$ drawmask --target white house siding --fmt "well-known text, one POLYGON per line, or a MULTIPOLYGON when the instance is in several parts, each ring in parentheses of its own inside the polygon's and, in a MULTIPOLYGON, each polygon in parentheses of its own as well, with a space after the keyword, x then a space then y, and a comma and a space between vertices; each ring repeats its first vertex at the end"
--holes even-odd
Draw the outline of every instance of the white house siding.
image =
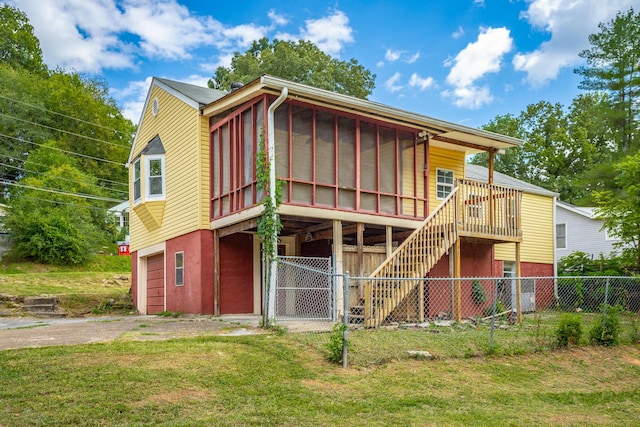
POLYGON ((575 251, 580 251, 592 255, 593 258, 597 258, 602 254, 607 256, 612 252, 616 251, 613 246, 616 240, 607 240, 605 232, 602 228, 603 221, 591 218, 589 212, 581 213, 575 211, 581 209, 573 207, 568 208, 562 203, 558 203, 556 209, 556 224, 566 223, 566 238, 567 240, 566 249, 560 249, 556 248, 556 262, 575 251))

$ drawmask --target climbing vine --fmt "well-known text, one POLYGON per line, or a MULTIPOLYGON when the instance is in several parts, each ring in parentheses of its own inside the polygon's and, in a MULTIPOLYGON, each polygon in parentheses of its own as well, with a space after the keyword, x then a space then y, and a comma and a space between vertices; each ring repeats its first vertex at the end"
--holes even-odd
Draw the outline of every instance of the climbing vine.
POLYGON ((256 156, 256 168, 257 186, 258 190, 264 192, 264 197, 261 202, 264 207, 262 215, 258 220, 258 227, 257 231, 259 236, 262 240, 264 247, 265 261, 269 262, 274 259, 277 255, 274 250, 282 226, 279 215, 277 211, 282 199, 282 181, 276 180, 275 197, 273 201, 270 193, 270 172, 272 165, 268 162, 267 154, 264 148, 264 129, 260 135, 260 140, 259 149, 256 156))

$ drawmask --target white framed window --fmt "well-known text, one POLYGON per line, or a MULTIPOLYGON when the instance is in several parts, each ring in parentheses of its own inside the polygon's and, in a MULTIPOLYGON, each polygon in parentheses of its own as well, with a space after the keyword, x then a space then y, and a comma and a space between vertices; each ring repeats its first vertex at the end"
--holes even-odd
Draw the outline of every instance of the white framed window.
POLYGON ((567 233, 566 235, 567 228, 566 223, 558 223, 560 224, 556 224, 556 249, 567 249, 567 233))
POLYGON ((134 161, 133 168, 133 192, 134 202, 140 201, 141 197, 141 162, 139 158, 138 160, 134 161))
POLYGON ((175 286, 184 286, 184 252, 175 252, 175 286))
POLYGON ((447 197, 453 190, 454 182, 454 172, 451 170, 436 168, 436 199, 443 199, 447 197))
POLYGON ((146 189, 145 194, 148 199, 163 199, 165 196, 165 175, 164 171, 165 167, 164 162, 164 155, 151 155, 145 157, 145 179, 146 189))

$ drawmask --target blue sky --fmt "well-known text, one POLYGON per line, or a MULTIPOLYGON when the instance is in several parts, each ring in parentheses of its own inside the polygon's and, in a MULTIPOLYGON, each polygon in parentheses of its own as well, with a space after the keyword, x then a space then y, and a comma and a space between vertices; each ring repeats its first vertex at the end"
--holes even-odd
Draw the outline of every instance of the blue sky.
POLYGON ((573 69, 582 63, 577 53, 589 47, 588 35, 598 31, 597 23, 610 21, 618 11, 626 11, 630 6, 640 10, 640 0, 528 0, 304 1, 246 0, 242 2, 210 0, 5 0, 26 13, 40 42, 45 61, 50 68, 59 67, 105 78, 124 115, 137 124, 151 77, 157 76, 205 86, 219 65, 229 65, 233 51, 244 52, 254 40, 264 37, 293 40, 308 39, 332 56, 344 60, 353 58, 376 74, 376 88, 369 99, 395 107, 477 128, 499 115, 517 114, 530 104, 543 100, 562 103, 566 107, 580 92, 573 69))

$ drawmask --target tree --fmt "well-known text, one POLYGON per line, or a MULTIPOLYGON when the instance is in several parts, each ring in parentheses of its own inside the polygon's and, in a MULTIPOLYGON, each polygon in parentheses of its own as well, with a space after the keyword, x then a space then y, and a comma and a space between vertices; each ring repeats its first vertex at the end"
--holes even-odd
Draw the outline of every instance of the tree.
POLYGON ((598 203, 598 214, 604 221, 604 228, 608 233, 622 239, 618 246, 622 252, 622 257, 640 270, 640 152, 632 156, 628 156, 615 166, 616 182, 622 190, 618 193, 611 191, 596 192, 595 197, 598 203))
POLYGON ((637 149, 640 142, 637 119, 640 93, 640 13, 635 13, 632 8, 625 12, 619 12, 611 22, 598 24, 601 32, 588 36, 592 47, 579 53, 580 57, 586 59, 587 65, 574 70, 584 78, 578 87, 591 91, 606 92, 612 96, 608 118, 615 130, 619 151, 631 154, 637 149))
POLYGON ((316 87, 365 99, 371 94, 375 86, 375 75, 361 65, 354 58, 347 61, 340 61, 326 54, 309 41, 284 41, 275 39, 271 43, 266 37, 253 42, 251 47, 243 54, 236 52, 232 59, 230 68, 218 67, 213 77, 209 82, 209 87, 222 90, 230 90, 231 84, 236 82, 247 83, 263 75, 267 74, 316 87))
MULTIPOLYGON (((29 172, 18 182, 9 200, 9 214, 6 220, 6 227, 10 230, 13 244, 12 253, 18 257, 23 257, 44 263, 71 265, 82 264, 99 248, 104 244, 114 242, 116 233, 115 224, 109 219, 105 209, 101 209, 94 201, 94 197, 101 197, 94 178, 82 172, 65 161, 64 156, 53 156, 50 167, 44 171, 29 172)), ((37 167, 28 161, 25 165, 25 169, 30 171, 37 167)), ((34 156, 41 162, 46 159, 46 155, 34 156)))
MULTIPOLYGON (((602 96, 594 95, 585 95, 574 99, 568 114, 561 104, 554 104, 544 101, 529 105, 517 117, 512 115, 499 116, 488 124, 483 129, 523 139, 525 143, 520 147, 507 149, 504 155, 496 157, 494 166, 497 171, 558 193, 561 199, 573 203, 588 196, 588 187, 579 179, 593 169, 594 165, 606 158, 609 152, 606 144, 601 143, 606 139, 606 129, 594 122, 599 117, 598 113, 602 110, 602 96)), ((487 154, 474 157, 472 163, 486 166, 488 162, 487 154)))
POLYGON ((15 68, 20 68, 35 73, 42 73, 46 72, 46 67, 42 59, 42 54, 39 41, 33 33, 33 28, 30 24, 26 15, 19 10, 5 4, 0 9, 0 63, 7 64, 15 68))

